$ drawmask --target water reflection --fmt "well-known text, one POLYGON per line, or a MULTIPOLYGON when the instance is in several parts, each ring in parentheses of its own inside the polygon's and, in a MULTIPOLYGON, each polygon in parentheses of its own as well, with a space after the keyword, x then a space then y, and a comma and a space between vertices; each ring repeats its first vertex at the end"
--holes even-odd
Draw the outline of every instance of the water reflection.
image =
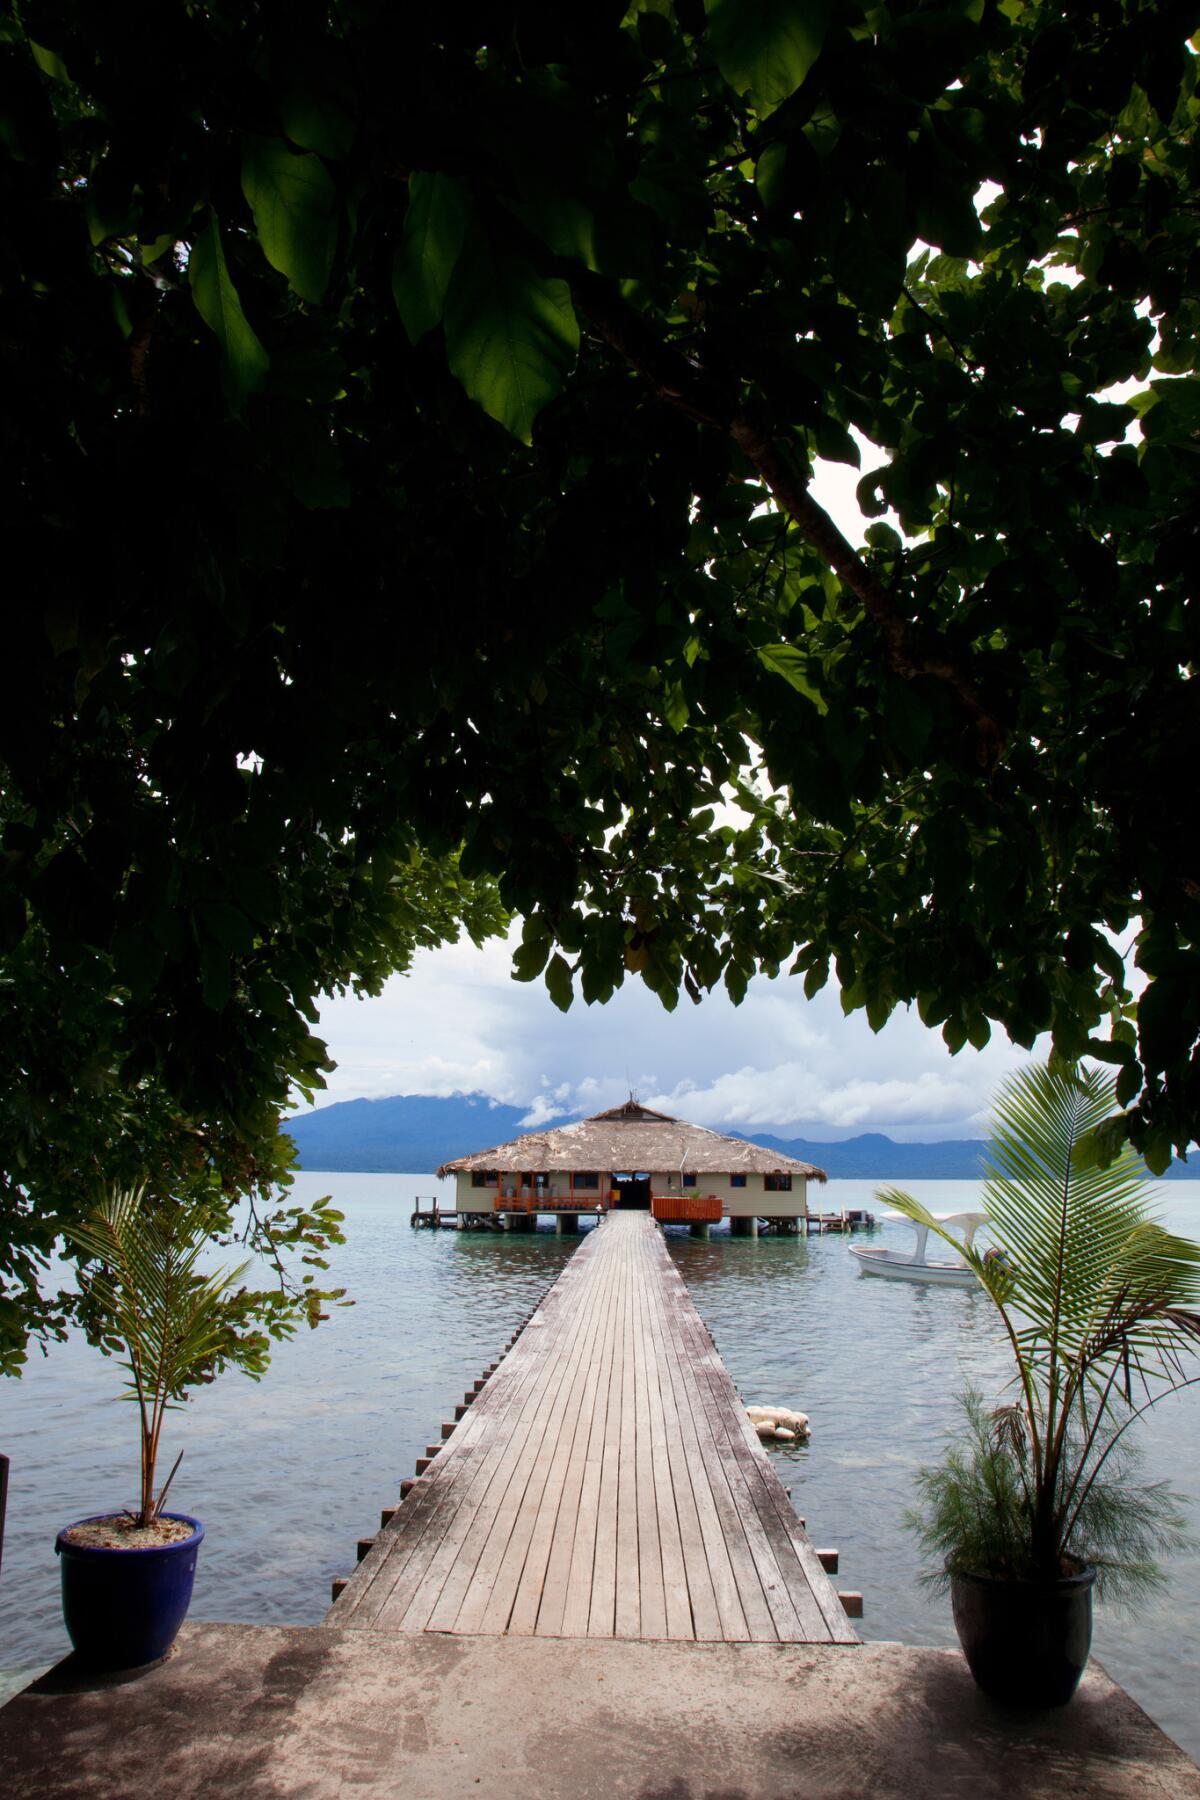
POLYGON ((709 1240, 693 1239, 684 1232, 668 1231, 663 1236, 690 1288, 699 1292, 715 1282, 736 1289, 750 1282, 760 1295, 777 1283, 790 1283, 803 1276, 809 1267, 810 1241, 801 1235, 753 1238, 732 1238, 723 1231, 714 1233, 709 1240))

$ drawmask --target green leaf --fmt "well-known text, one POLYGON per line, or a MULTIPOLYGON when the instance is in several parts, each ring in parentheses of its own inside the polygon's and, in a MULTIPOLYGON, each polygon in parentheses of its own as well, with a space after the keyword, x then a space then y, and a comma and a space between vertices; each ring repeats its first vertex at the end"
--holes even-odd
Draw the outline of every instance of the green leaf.
POLYGON ((1169 1135, 1166 1131, 1155 1131, 1148 1136, 1142 1148, 1144 1159, 1152 1174, 1158 1177, 1163 1176, 1171 1165, 1172 1157, 1172 1147, 1169 1135))
POLYGON ((223 384, 233 412, 238 414, 246 398, 260 387, 269 367, 269 357, 247 320, 227 268, 221 242, 218 216, 210 207, 207 225, 192 244, 188 267, 189 279, 196 308, 221 346, 223 384))
POLYGON ((902 539, 892 526, 883 522, 870 524, 864 535, 867 546, 894 555, 903 548, 902 539))
POLYGON ((808 677, 812 659, 807 653, 790 644, 762 645, 757 652, 760 663, 768 670, 783 677, 795 690, 808 698, 823 717, 828 711, 828 704, 821 692, 808 677))
POLYGON ((546 968, 545 980, 550 997, 557 1008, 565 1012, 570 1008, 574 996, 571 969, 560 953, 555 953, 546 968))
POLYGON ((786 197, 787 185, 786 181, 788 157, 787 143, 782 139, 777 139, 764 147, 755 164, 755 184, 765 204, 770 208, 782 203, 786 197))
POLYGON ((474 211, 467 188, 455 178, 443 174, 417 171, 409 179, 409 208, 405 218, 403 238, 393 266, 393 296, 411 342, 415 343, 442 322, 447 292, 474 211))
POLYGON ((709 44, 723 76, 738 93, 752 96, 760 115, 770 114, 801 85, 820 53, 829 19, 828 0, 706 0, 709 44))
POLYGON ((803 985, 806 998, 811 999, 824 987, 828 979, 829 971, 829 965, 828 958, 822 958, 815 963, 806 971, 803 985))
POLYGON ((513 212, 558 256, 577 260, 592 271, 598 268, 596 245, 596 222, 593 210, 573 195, 548 188, 543 192, 511 203, 513 212))
POLYGON ((41 71, 52 79, 65 83, 70 83, 70 77, 62 58, 55 52, 29 38, 29 46, 36 64, 41 71))
POLYGON ((545 941, 528 943, 523 943, 514 950, 512 975, 515 980, 523 982, 534 981, 541 973, 546 964, 549 946, 545 941))
POLYGON ((269 263, 287 278, 294 291, 309 302, 320 301, 328 284, 337 242, 337 197, 334 183, 318 155, 293 151, 280 139, 246 138, 242 169, 242 188, 253 214, 260 243, 269 263))
POLYGON ((1143 1074, 1140 1064, 1134 1061, 1124 1065, 1118 1072, 1115 1091, 1116 1100, 1120 1106, 1129 1106, 1143 1085, 1143 1074))
POLYGON ((690 710, 681 683, 676 681, 664 683, 663 698, 663 706, 664 716, 671 729, 677 733, 683 729, 688 720, 690 710))
POLYGON ((827 415, 823 415, 816 421, 814 432, 817 454, 822 459, 844 463, 856 468, 861 466, 860 452, 857 444, 848 429, 840 422, 827 415))
POLYGON ((284 94, 280 102, 280 119, 287 137, 301 147, 327 157, 337 158, 345 155, 352 145, 355 134, 355 121, 349 112, 335 100, 305 87, 296 87, 284 94))
POLYGON ((1135 1051, 1131 1044, 1115 1039, 1105 1040, 1093 1037, 1088 1040, 1088 1054, 1098 1060, 1113 1064, 1124 1064, 1136 1061, 1135 1051))
POLYGON ((829 102, 823 100, 817 106, 802 129, 803 134, 819 157, 823 158, 831 154, 836 147, 841 135, 841 123, 829 102))
POLYGON ((446 298, 444 325, 449 365, 470 397, 521 441, 531 443, 533 423, 543 406, 558 394, 579 350, 579 331, 566 282, 542 277, 522 258, 500 252, 477 225, 467 234, 446 298))
POLYGON ((969 190, 946 179, 932 179, 925 170, 922 179, 914 185, 917 228, 922 239, 954 257, 971 257, 977 252, 982 235, 982 228, 969 190))

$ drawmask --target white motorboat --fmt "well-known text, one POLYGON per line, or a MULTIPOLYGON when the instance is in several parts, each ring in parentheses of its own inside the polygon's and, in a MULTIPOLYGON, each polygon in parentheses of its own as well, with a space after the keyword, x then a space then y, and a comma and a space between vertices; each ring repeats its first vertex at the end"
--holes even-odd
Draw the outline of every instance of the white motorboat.
MULTIPOLYGON (((884 1277, 968 1288, 978 1285, 978 1279, 973 1269, 963 1261, 931 1260, 926 1255, 929 1227, 918 1223, 897 1212, 886 1212, 881 1215, 883 1222, 899 1222, 910 1226, 916 1233, 916 1247, 912 1252, 873 1246, 849 1246, 849 1253, 856 1258, 863 1272, 884 1277)), ((976 1230, 988 1220, 983 1212, 933 1213, 932 1216, 939 1224, 961 1231, 963 1248, 971 1248, 976 1230)))

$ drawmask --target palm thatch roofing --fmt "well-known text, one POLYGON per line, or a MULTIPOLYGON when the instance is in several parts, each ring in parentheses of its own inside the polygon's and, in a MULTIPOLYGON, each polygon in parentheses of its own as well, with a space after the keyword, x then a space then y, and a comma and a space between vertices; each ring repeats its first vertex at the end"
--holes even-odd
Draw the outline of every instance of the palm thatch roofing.
POLYGON ((826 1171, 779 1152, 666 1115, 632 1101, 569 1125, 525 1134, 503 1144, 444 1163, 436 1172, 439 1178, 451 1173, 495 1170, 534 1173, 581 1171, 717 1174, 750 1173, 799 1175, 825 1183, 826 1171))

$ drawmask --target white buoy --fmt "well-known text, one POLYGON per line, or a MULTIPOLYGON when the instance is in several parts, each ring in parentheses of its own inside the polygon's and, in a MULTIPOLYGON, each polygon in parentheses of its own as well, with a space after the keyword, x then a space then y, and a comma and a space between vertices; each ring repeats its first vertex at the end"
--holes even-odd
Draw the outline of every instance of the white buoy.
POLYGON ((772 1436, 780 1429, 790 1434, 792 1438, 807 1438, 810 1434, 810 1423, 807 1415, 782 1406, 768 1406, 754 1405, 746 1408, 746 1414, 761 1438, 772 1436))
POLYGON ((777 1416, 777 1424, 799 1435, 807 1434, 809 1430, 809 1423, 808 1416, 800 1412, 782 1411, 777 1416))

